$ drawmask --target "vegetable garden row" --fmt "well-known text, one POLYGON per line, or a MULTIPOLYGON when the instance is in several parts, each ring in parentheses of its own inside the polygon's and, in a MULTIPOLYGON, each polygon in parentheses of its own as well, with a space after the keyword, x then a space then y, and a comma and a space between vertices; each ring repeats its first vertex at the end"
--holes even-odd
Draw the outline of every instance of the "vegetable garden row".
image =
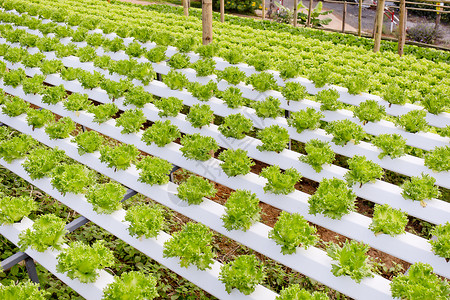
MULTIPOLYGON (((262 286, 265 272, 254 255, 244 255, 225 265, 215 260, 211 245, 211 229, 332 288, 356 299, 416 298, 420 295, 442 300, 450 295, 449 283, 430 272, 450 279, 450 207, 447 190, 450 186, 449 101, 448 63, 415 60, 407 56, 393 68, 390 57, 375 66, 374 60, 381 58, 354 47, 339 48, 322 42, 317 56, 311 57, 305 49, 308 39, 289 35, 289 45, 283 43, 279 33, 254 30, 250 33, 234 25, 218 25, 215 44, 196 46, 199 20, 98 1, 14 1, 1 1, 4 10, 0 13, 0 87, 4 93, 0 99, 0 122, 20 132, 12 136, 6 127, 0 127, 0 164, 127 243, 220 299, 294 299, 308 293, 294 285, 278 294, 262 286), (127 187, 199 223, 189 223, 172 236, 162 231, 163 216, 157 206, 140 205, 124 211, 121 205, 127 187), (372 272, 367 252, 372 247, 413 264, 408 273, 390 281, 372 272), (353 240, 342 245, 330 245, 325 251, 316 246, 319 239, 313 224, 327 228, 353 240), (432 241, 404 230, 410 216, 426 221, 434 225, 432 241), (260 222, 260 200, 283 211, 273 228, 260 222), (209 199, 217 191, 207 179, 234 190, 224 206, 209 199), (179 186, 168 180, 174 165, 197 174, 179 186), (373 218, 357 213, 355 205, 357 197, 375 203, 373 218), (310 195, 293 187, 303 177, 320 183, 315 193, 310 195), (387 171, 409 176, 400 187, 383 180, 387 171), (112 179, 108 184, 95 184, 95 171, 112 179), (348 157, 348 167, 333 164, 337 154, 348 157), (256 161, 270 165, 257 174, 251 171, 256 161), (106 145, 105 136, 122 143, 114 147, 106 145), (71 137, 78 124, 90 129, 71 137), (372 67, 373 77, 363 75, 363 67, 372 67), (303 155, 294 145, 305 144, 303 155), (427 72, 418 84, 416 74, 427 72), (257 34, 250 45, 247 41, 251 34, 257 34), (341 60, 334 56, 334 51, 340 51, 341 60)), ((119 280, 103 270, 114 259, 100 241, 91 246, 78 242, 66 246, 63 220, 53 215, 45 215, 34 221, 26 218, 37 205, 30 199, 8 199, 0 202, 0 233, 86 298, 96 299, 119 296, 127 282, 136 281, 136 292, 147 298, 155 297, 155 280, 138 272, 126 274, 119 280)), ((316 292, 316 299, 326 296, 316 292)))

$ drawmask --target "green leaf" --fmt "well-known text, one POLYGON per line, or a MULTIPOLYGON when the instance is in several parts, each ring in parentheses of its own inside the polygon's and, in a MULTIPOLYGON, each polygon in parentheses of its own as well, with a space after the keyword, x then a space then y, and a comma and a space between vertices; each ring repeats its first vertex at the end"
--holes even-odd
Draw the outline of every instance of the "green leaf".
POLYGON ((6 162, 11 163, 13 160, 22 158, 33 148, 38 145, 38 142, 30 136, 25 134, 21 134, 8 140, 3 140, 5 141, 0 142, 0 158, 3 158, 6 162))
POLYGON ((41 252, 45 251, 49 248, 56 250, 61 250, 65 240, 65 236, 68 232, 65 228, 66 224, 65 220, 62 219, 53 214, 46 214, 38 218, 33 224, 32 229, 29 228, 19 234, 19 244, 21 251, 25 251, 27 248, 31 248, 37 251, 41 252))
POLYGON ((400 157, 405 155, 406 140, 401 136, 397 134, 380 134, 372 140, 372 143, 381 150, 381 153, 377 156, 381 159, 388 155, 392 159, 400 157))
POLYGON ((158 184, 159 185, 167 184, 169 181, 169 174, 173 167, 172 164, 165 160, 157 157, 146 156, 140 161, 136 163, 136 167, 140 170, 139 181, 145 183, 152 185, 158 184))
POLYGON ((349 141, 353 141, 354 144, 358 144, 365 136, 365 132, 361 126, 354 123, 347 119, 344 120, 334 121, 328 124, 325 128, 326 133, 334 135, 332 140, 336 145, 345 146, 349 141))
POLYGON ((295 191, 294 185, 300 180, 302 176, 298 171, 293 168, 286 169, 283 174, 278 166, 273 165, 263 169, 259 175, 267 179, 268 181, 264 187, 264 192, 270 192, 274 194, 284 194, 286 195, 295 191))
POLYGON ((335 158, 335 154, 331 148, 328 142, 323 142, 317 139, 310 139, 305 145, 305 150, 307 155, 299 157, 299 160, 310 165, 316 172, 321 172, 324 164, 331 164, 335 158))
POLYGON ((265 99, 266 100, 261 101, 257 101, 252 104, 252 108, 256 109, 255 110, 256 115, 261 118, 275 118, 280 116, 283 114, 283 110, 280 107, 281 103, 279 99, 270 96, 265 99))
POLYGON ((134 145, 124 144, 119 145, 113 148, 108 146, 105 146, 100 149, 100 161, 106 163, 109 168, 113 168, 116 170, 125 170, 130 167, 132 163, 136 160, 140 152, 134 145))
POLYGON ((211 153, 217 151, 219 147, 216 141, 211 137, 207 136, 203 136, 197 133, 183 136, 180 141, 182 146, 180 150, 183 154, 183 156, 189 159, 193 159, 203 161, 205 161, 211 158, 211 153))
POLYGON ((309 107, 303 110, 296 112, 292 112, 290 117, 287 121, 289 126, 294 127, 299 134, 305 130, 314 130, 320 127, 320 119, 324 117, 324 116, 321 112, 317 111, 313 108, 309 107))
POLYGON ((407 214, 403 212, 399 209, 394 209, 387 204, 381 205, 375 204, 372 222, 368 228, 377 235, 381 233, 388 234, 392 236, 401 234, 405 232, 405 228, 408 222, 407 214))
POLYGON ((257 137, 261 140, 262 144, 255 147, 260 151, 274 151, 278 153, 282 152, 285 149, 290 138, 287 129, 284 128, 278 125, 272 125, 265 128, 257 133, 257 137))
POLYGON ((424 163, 427 167, 436 172, 445 172, 450 170, 450 147, 448 146, 444 146, 440 147, 434 147, 436 148, 425 155, 424 163))
POLYGON ((426 200, 430 200, 433 198, 437 198, 440 194, 439 188, 433 184, 437 181, 433 177, 427 174, 422 173, 420 177, 414 176, 405 181, 401 187, 403 189, 402 194, 403 198, 422 202, 422 205, 426 204, 422 201, 426 200))
POLYGON ((36 128, 41 128, 45 125, 55 120, 55 117, 52 111, 44 109, 34 109, 30 108, 27 113, 27 118, 26 116, 27 123, 30 127, 31 125, 33 130, 36 128))
POLYGON ((149 145, 153 143, 159 147, 163 147, 175 140, 181 137, 180 131, 177 126, 171 124, 169 120, 164 121, 164 122, 157 120, 153 125, 145 130, 142 136, 142 141, 149 145))
POLYGON ((147 275, 141 271, 131 271, 122 273, 120 277, 116 276, 115 281, 107 286, 104 290, 103 299, 108 300, 123 299, 121 300, 142 299, 150 300, 159 296, 156 286, 157 280, 153 275, 149 274, 147 275))
POLYGON ((92 153, 100 149, 104 139, 103 138, 98 132, 94 131, 87 131, 77 135, 72 141, 78 144, 78 152, 81 156, 82 155, 86 153, 92 153))
POLYGON ((431 231, 431 235, 436 237, 436 239, 430 239, 429 242, 431 244, 433 252, 437 255, 446 259, 447 263, 449 262, 450 258, 450 223, 446 222, 445 224, 439 224, 431 231))
POLYGON ((68 117, 64 117, 55 122, 50 123, 45 129, 45 133, 46 132, 50 139, 61 139, 68 138, 70 133, 75 129, 75 123, 68 117))
POLYGON ((302 287, 301 289, 299 284, 293 284, 288 287, 281 290, 280 294, 281 295, 276 298, 276 300, 327 300, 329 299, 326 293, 322 292, 314 292, 312 293, 303 288, 302 287))
POLYGON ((217 128, 225 137, 229 137, 237 139, 243 139, 247 133, 251 131, 253 127, 253 122, 245 117, 241 113, 229 115, 225 117, 222 124, 217 128))
POLYGON ((141 109, 128 109, 130 110, 125 110, 120 116, 120 117, 116 119, 116 127, 121 127, 123 128, 121 132, 123 134, 137 133, 143 126, 143 125, 147 120, 147 119, 144 115, 141 109))
POLYGON ((258 284, 262 283, 266 275, 264 265, 253 255, 241 255, 232 261, 222 266, 219 276, 219 280, 223 282, 228 293, 231 293, 233 288, 237 289, 245 295, 250 295, 255 289, 258 284))
MULTIPOLYGON (((217 77, 219 81, 224 80, 233 85, 237 85, 241 82, 245 81, 246 77, 245 73, 242 71, 237 67, 227 67, 222 71, 218 71, 217 73, 217 77)), ((232 88, 234 87, 229 87, 232 88)))
POLYGON ((163 211, 161 206, 155 205, 151 206, 147 204, 138 204, 140 205, 135 205, 129 208, 126 213, 125 220, 126 221, 130 222, 130 226, 128 228, 130 235, 140 237, 150 238, 154 238, 158 236, 163 227, 164 223, 164 218, 163 211))
POLYGON ((365 156, 354 155, 353 157, 348 160, 349 170, 344 176, 350 187, 356 183, 360 183, 360 188, 364 184, 370 182, 375 182, 376 179, 380 179, 384 173, 383 169, 377 164, 369 160, 367 160, 365 156))
POLYGON ((90 106, 88 111, 93 114, 94 114, 94 117, 93 122, 100 124, 105 122, 112 118, 119 110, 115 103, 106 103, 105 104, 101 104, 96 106, 90 106))
POLYGON ((55 167, 65 158, 65 154, 63 150, 60 150, 56 147, 52 149, 38 148, 31 150, 26 159, 22 164, 22 165, 32 180, 39 179, 45 177, 50 177, 55 167))
POLYGON ((217 191, 214 187, 214 185, 208 181, 200 177, 196 176, 190 176, 185 182, 179 185, 177 189, 179 198, 187 202, 191 205, 197 205, 203 202, 203 197, 213 197, 217 191))
POLYGON ((225 205, 225 214, 221 218, 223 222, 223 225, 228 231, 233 230, 240 230, 247 231, 252 225, 260 220, 261 209, 259 206, 259 200, 254 193, 244 190, 237 190, 231 194, 227 201, 225 205))
POLYGON ((158 115, 161 117, 176 117, 179 113, 183 107, 183 101, 177 98, 173 97, 168 97, 170 98, 163 98, 154 101, 154 105, 159 109, 158 115))
POLYGON ((52 173, 52 178, 51 182, 54 188, 55 188, 64 195, 67 193, 79 194, 84 192, 86 187, 90 185, 94 181, 95 177, 93 171, 87 168, 83 165, 75 164, 63 164, 55 167, 52 173))
POLYGON ((8 285, 0 285, 0 298, 4 300, 15 300, 19 299, 38 300, 45 300, 51 294, 44 290, 39 290, 39 284, 30 281, 18 282, 16 285, 13 281, 8 285))
POLYGON ((422 110, 413 110, 408 113, 400 116, 397 121, 397 124, 402 127, 407 131, 413 133, 415 133, 421 131, 425 131, 428 125, 427 121, 425 120, 426 112, 422 110))
POLYGON ((126 188, 121 185, 121 184, 113 182, 108 182, 108 183, 92 185, 87 191, 86 196, 86 200, 93 205, 93 210, 99 214, 110 214, 122 208, 121 202, 126 192, 126 188))
POLYGON ((247 156, 248 154, 246 150, 238 149, 234 150, 232 149, 228 149, 222 152, 221 152, 218 158, 224 162, 220 166, 227 176, 231 177, 239 175, 245 175, 249 173, 251 168, 255 163, 247 156))
POLYGON ((278 86, 273 74, 265 72, 260 72, 262 73, 256 73, 251 75, 251 76, 246 79, 246 83, 252 85, 253 89, 259 92, 264 92, 270 90, 276 90, 278 86))
POLYGON ((34 199, 28 196, 13 197, 7 196, 2 196, 0 193, 0 225, 7 224, 12 224, 21 221, 25 217, 26 217, 32 212, 37 210, 38 206, 34 199))
POLYGON ((364 125, 368 122, 377 122, 381 120, 386 114, 385 111, 385 107, 374 100, 366 100, 356 107, 355 108, 353 112, 354 117, 357 117, 364 125))

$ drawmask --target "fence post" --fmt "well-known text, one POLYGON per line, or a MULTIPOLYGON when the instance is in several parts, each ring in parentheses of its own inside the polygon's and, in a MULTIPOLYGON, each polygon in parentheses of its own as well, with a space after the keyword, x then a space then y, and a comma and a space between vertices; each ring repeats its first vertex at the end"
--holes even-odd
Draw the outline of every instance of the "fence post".
POLYGON ((380 51, 382 34, 383 22, 384 11, 385 5, 385 0, 378 0, 375 22, 374 35, 374 47, 373 51, 376 52, 380 51))
POLYGON ((213 33, 212 24, 212 0, 202 0, 202 25, 203 29, 202 40, 203 45, 206 45, 212 42, 213 33))
POLYGON ((189 16, 189 0, 182 0, 184 14, 186 17, 189 16))
POLYGON ((308 15, 306 27, 310 27, 311 23, 311 14, 313 2, 313 0, 310 0, 309 3, 308 15))
POLYGON ((358 36, 361 37, 362 18, 362 0, 359 0, 359 4, 358 21, 358 36))
POLYGON ((344 1, 343 13, 342 22, 342 33, 346 32, 345 31, 346 14, 347 10, 347 1, 344 1))
POLYGON ((294 12, 293 26, 296 27, 297 27, 298 21, 298 12, 297 8, 298 4, 298 0, 294 0, 294 7, 293 14, 294 12))
POLYGON ((398 48, 398 52, 399 56, 402 56, 404 52, 404 48, 406 36, 406 25, 407 13, 405 0, 400 0, 400 16, 398 30, 399 28, 398 48))
POLYGON ((265 0, 262 0, 262 20, 266 19, 265 18, 265 0))
POLYGON ((220 0, 220 19, 223 24, 224 21, 224 0, 220 0))

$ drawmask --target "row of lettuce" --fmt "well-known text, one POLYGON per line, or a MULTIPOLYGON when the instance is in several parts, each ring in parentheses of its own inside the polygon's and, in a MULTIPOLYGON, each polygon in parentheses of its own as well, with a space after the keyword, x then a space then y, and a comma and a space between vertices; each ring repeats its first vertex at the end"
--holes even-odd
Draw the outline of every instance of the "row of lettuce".
MULTIPOLYGON (((390 90, 400 88, 409 102, 416 102, 428 97, 433 97, 444 103, 450 87, 447 76, 449 65, 444 63, 436 63, 424 60, 419 61, 412 57, 406 56, 400 59, 393 54, 380 56, 357 47, 342 48, 331 44, 323 44, 317 45, 317 41, 308 43, 304 38, 297 40, 289 34, 273 34, 269 31, 257 32, 247 32, 239 27, 222 24, 218 26, 216 35, 217 55, 234 63, 253 60, 267 68, 275 68, 291 77, 304 76, 310 78, 319 77, 326 82, 346 86, 358 93, 366 91, 383 96, 390 90)), ((200 41, 201 23, 197 20, 186 20, 176 15, 170 16, 154 12, 148 13, 139 9, 127 11, 125 7, 119 6, 108 7, 107 12, 103 13, 107 4, 102 2, 87 3, 81 7, 76 2, 64 3, 59 2, 51 3, 38 1, 37 3, 14 3, 14 8, 60 22, 65 22, 72 26, 76 25, 91 30, 99 27, 105 33, 115 32, 122 37, 131 36, 143 42, 152 41, 162 45, 175 45, 179 42, 184 44, 180 49, 188 45, 187 51, 196 49, 200 41), (142 18, 137 18, 136 13, 142 14, 142 18), (94 16, 95 12, 99 12, 99 16, 94 16)), ((10 2, 4 2, 5 7, 9 9, 13 8, 10 2)))

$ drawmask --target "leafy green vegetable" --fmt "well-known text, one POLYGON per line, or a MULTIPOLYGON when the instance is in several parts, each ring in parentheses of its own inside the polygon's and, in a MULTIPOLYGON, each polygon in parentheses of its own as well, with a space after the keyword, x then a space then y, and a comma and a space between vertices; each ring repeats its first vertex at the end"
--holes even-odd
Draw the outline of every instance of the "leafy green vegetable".
POLYGON ((381 205, 375 204, 373 217, 372 222, 369 227, 376 235, 383 233, 393 236, 401 234, 405 232, 405 228, 408 222, 407 214, 403 212, 399 209, 394 209, 387 204, 381 205))
MULTIPOLYGON (((224 71, 219 71, 217 74, 218 80, 224 80, 233 85, 236 85, 242 82, 246 79, 246 74, 237 67, 228 67, 223 70, 224 71)), ((229 87, 232 88, 234 87, 229 87)))
POLYGON ((274 194, 284 194, 286 195, 295 191, 294 185, 300 180, 302 176, 296 169, 292 168, 287 169, 283 174, 278 166, 274 165, 265 168, 261 171, 260 175, 268 180, 268 181, 264 187, 264 192, 270 192, 274 194))
MULTIPOLYGON (((107 79, 106 79, 100 83, 100 87, 106 91, 108 95, 109 98, 113 101, 123 96, 133 87, 132 83, 128 80, 120 79, 119 82, 107 79)), ((134 104, 133 101, 127 100, 131 103, 134 104)), ((138 104, 141 101, 137 101, 138 104)))
POLYGON ((268 70, 271 66, 272 62, 270 58, 267 54, 261 53, 263 54, 259 53, 252 56, 248 57, 247 57, 246 61, 248 65, 254 66, 256 71, 260 71, 259 72, 268 70))
POLYGON ((337 145, 343 146, 347 144, 349 141, 353 141, 354 144, 358 144, 365 136, 365 132, 361 126, 354 123, 347 119, 343 119, 345 120, 334 121, 328 124, 325 128, 326 133, 333 135, 332 141, 337 145))
POLYGON ((246 231, 256 222, 260 220, 261 209, 259 206, 259 200, 254 193, 244 190, 237 190, 231 194, 227 201, 225 205, 225 214, 221 218, 223 222, 223 225, 228 231, 233 230, 241 230, 246 231))
POLYGON ((430 239, 429 242, 431 244, 433 252, 437 255, 446 259, 447 263, 449 262, 450 258, 450 223, 446 222, 445 224, 439 224, 431 231, 431 235, 436 237, 436 239, 430 239))
POLYGON ((175 140, 181 136, 180 132, 177 126, 171 124, 169 120, 164 121, 164 122, 157 120, 153 125, 145 130, 142 136, 142 140, 148 145, 155 143, 159 147, 163 147, 175 140))
POLYGON ((365 74, 357 74, 355 75, 345 76, 343 84, 348 90, 348 93, 354 95, 358 95, 367 90, 368 83, 367 85, 367 78, 363 75, 365 74))
POLYGON ((426 119, 425 121, 426 112, 422 110, 413 110, 408 113, 400 116, 398 119, 397 124, 402 127, 407 131, 413 133, 415 133, 421 131, 425 131, 428 125, 426 119))
POLYGON ((167 63, 171 68, 176 69, 182 69, 186 68, 190 66, 190 60, 188 56, 186 54, 182 53, 176 53, 169 59, 167 63))
POLYGON ((88 89, 93 89, 99 87, 101 82, 104 80, 104 75, 96 71, 92 73, 88 71, 80 70, 79 72, 78 70, 77 78, 78 80, 81 84, 83 88, 88 89))
POLYGON ((196 71, 197 75, 197 76, 201 77, 208 76, 213 74, 215 69, 215 64, 216 64, 214 60, 210 58, 205 59, 199 60, 192 64, 191 67, 192 68, 196 71))
POLYGON ((331 164, 335 158, 335 154, 331 148, 328 142, 323 142, 317 139, 310 139, 305 145, 305 150, 307 155, 299 157, 299 160, 310 165, 316 172, 321 172, 324 164, 331 164))
POLYGON ((119 110, 115 103, 106 103, 100 105, 94 106, 90 106, 88 111, 93 114, 94 114, 94 117, 93 122, 98 123, 100 124, 105 122, 112 118, 119 110))
POLYGON ((142 108, 145 104, 150 103, 153 101, 153 97, 151 93, 146 92, 142 86, 134 86, 129 88, 125 95, 124 105, 134 105, 139 108, 142 108))
POLYGON ((95 177, 93 171, 89 169, 82 165, 76 164, 63 164, 55 167, 52 173, 52 178, 51 182, 53 186, 62 194, 71 193, 78 194, 83 193, 86 187, 90 185, 94 181, 95 177))
POLYGON ((287 100, 289 105, 289 101, 299 101, 303 100, 306 96, 307 92, 305 87, 299 83, 295 82, 286 82, 285 86, 282 88, 281 92, 283 96, 287 100))
POLYGON ((345 275, 349 276, 358 283, 363 279, 367 277, 373 277, 372 266, 369 264, 370 260, 366 254, 370 247, 362 243, 352 240, 350 243, 347 239, 341 248, 338 244, 331 243, 327 249, 327 253, 329 257, 338 262, 338 264, 332 264, 332 272, 336 277, 345 275))
POLYGON ((32 149, 39 143, 30 136, 25 134, 21 134, 13 137, 11 139, 0 142, 0 158, 3 158, 6 162, 11 163, 13 160, 22 158, 32 149))
POLYGON ((204 105, 196 104, 191 107, 189 112, 186 117, 186 120, 188 120, 194 128, 200 128, 204 126, 210 125, 213 122, 214 118, 213 112, 210 107, 209 105, 204 105))
POLYGON ((67 96, 65 88, 63 85, 58 85, 60 86, 46 87, 45 89, 42 93, 42 102, 48 104, 53 104, 53 105, 61 101, 67 96))
POLYGON ((65 220, 60 218, 53 214, 46 214, 38 218, 33 224, 31 229, 29 228, 19 234, 19 248, 23 251, 30 247, 36 251, 43 252, 49 248, 57 250, 61 250, 65 240, 65 236, 68 232, 65 228, 66 224, 65 220))
POLYGON ((150 206, 147 204, 138 204, 140 205, 135 205, 129 208, 126 213, 125 220, 126 221, 130 222, 130 226, 128 228, 130 235, 139 237, 152 238, 157 237, 162 228, 164 224, 164 218, 163 211, 161 207, 157 205, 150 206))
POLYGON ((433 268, 428 264, 417 262, 410 267, 407 274, 403 275, 403 274, 393 278, 390 284, 391 288, 392 296, 398 298, 410 300, 423 299, 429 299, 444 300, 450 298, 450 284, 445 280, 443 280, 433 273, 433 268))
POLYGON ((366 100, 356 107, 355 108, 353 112, 354 117, 357 117, 364 125, 368 123, 369 122, 377 122, 381 120, 385 115, 385 107, 374 100, 366 100))
POLYGON ((113 148, 108 146, 105 146, 100 149, 100 161, 106 163, 109 168, 113 168, 116 170, 125 170, 130 167, 132 163, 136 160, 140 152, 134 145, 128 144, 122 144, 113 148))
POLYGON ((136 163, 136 166, 140 171, 139 181, 145 183, 152 185, 158 184, 159 185, 167 184, 169 181, 168 175, 173 168, 172 164, 165 160, 157 157, 146 156, 140 161, 136 163))
POLYGON ((219 54, 220 56, 221 57, 231 64, 236 64, 240 63, 244 61, 244 55, 242 49, 239 47, 234 47, 230 49, 221 49, 219 54))
POLYGON ((63 117, 56 122, 50 123, 45 129, 45 131, 50 138, 51 139, 61 139, 68 138, 70 133, 75 129, 75 123, 68 117, 63 117))
POLYGON ((207 84, 203 85, 197 82, 191 83, 189 84, 187 88, 190 93, 199 100, 202 101, 207 101, 212 98, 217 90, 217 85, 214 81, 210 80, 207 84))
POLYGON ((327 295, 323 292, 315 292, 311 293, 306 290, 307 289, 300 288, 300 284, 291 284, 290 286, 281 290, 280 295, 275 299, 278 300, 327 300, 329 299, 327 295))
POLYGON ((197 133, 183 136, 180 141, 182 146, 180 150, 183 154, 183 156, 189 159, 193 159, 198 160, 205 161, 211 158, 212 153, 218 150, 218 145, 216 141, 211 137, 207 136, 203 136, 197 133))
POLYGON ((45 300, 51 294, 44 290, 39 290, 39 284, 28 281, 18 282, 16 285, 12 280, 10 285, 0 285, 0 298, 6 300, 28 299, 29 300, 45 300))
POLYGON ((222 100, 226 103, 229 108, 238 108, 244 105, 246 100, 242 97, 242 93, 239 88, 233 87, 228 87, 222 94, 222 100))
POLYGON ((152 275, 146 275, 141 271, 131 271, 122 273, 120 277, 116 276, 115 281, 107 286, 104 290, 104 294, 102 299, 108 300, 123 299, 150 300, 155 298, 159 296, 156 286, 158 280, 152 275))
POLYGON ((73 141, 77 143, 78 147, 78 152, 81 156, 82 155, 86 153, 92 153, 100 149, 100 145, 101 146, 103 142, 103 138, 98 132, 94 131, 87 131, 77 135, 73 140, 73 141))
POLYGON ((26 95, 27 94, 40 94, 44 88, 43 84, 44 78, 45 80, 44 76, 40 75, 34 75, 34 76, 30 78, 31 77, 25 78, 22 82, 22 87, 26 95))
POLYGON ((38 209, 38 206, 34 199, 28 196, 13 197, 0 195, 0 225, 7 224, 12 224, 21 221, 23 218, 28 216, 32 212, 38 209))
POLYGON ((44 109, 29 109, 27 113, 27 118, 26 116, 27 124, 32 127, 33 131, 36 128, 40 128, 49 123, 53 121, 54 121, 55 117, 53 113, 51 111, 44 109))
POLYGON ((113 52, 117 52, 125 49, 125 46, 122 38, 116 37, 116 38, 109 40, 111 39, 105 39, 103 42, 103 48, 107 51, 113 52))
POLYGON ((186 268, 191 265, 195 265, 199 270, 207 270, 213 262, 214 254, 212 251, 212 240, 213 234, 208 227, 202 224, 189 222, 184 225, 181 231, 179 231, 173 234, 171 239, 164 243, 163 257, 180 257, 180 266, 186 268))
POLYGON ((256 148, 260 151, 274 151, 278 153, 282 152, 285 149, 290 137, 289 138, 288 130, 278 125, 273 125, 266 127, 257 133, 257 137, 262 141, 262 145, 258 145, 256 148))
POLYGON ((196 48, 195 52, 199 54, 202 58, 211 58, 215 56, 219 49, 219 45, 216 43, 212 42, 209 44, 205 45, 201 45, 196 48))
POLYGON ((95 49, 95 48, 88 46, 84 47, 82 47, 77 49, 76 55, 79 58, 80 62, 89 62, 94 60, 97 55, 95 49))
POLYGON ((321 112, 317 111, 313 108, 309 107, 303 110, 296 112, 292 112, 290 117, 287 121, 289 126, 294 127, 298 133, 300 133, 307 129, 312 130, 316 129, 320 127, 320 119, 324 117, 324 116, 321 112))
POLYGON ((436 172, 442 172, 449 171, 450 169, 450 147, 448 146, 443 146, 441 147, 435 147, 435 149, 426 154, 424 159, 424 163, 427 167, 436 172))
POLYGON ((175 90, 181 90, 184 88, 183 87, 187 86, 189 82, 185 75, 179 72, 172 70, 171 69, 167 75, 163 77, 163 83, 165 83, 170 89, 175 90))
POLYGON ((338 100, 340 96, 337 90, 336 90, 332 88, 328 89, 320 91, 316 96, 316 100, 320 103, 321 103, 320 110, 324 111, 325 110, 335 111, 340 108, 341 104, 338 100))
POLYGON ((179 185, 177 189, 179 198, 187 202, 191 205, 197 205, 203 202, 203 197, 213 197, 217 191, 214 187, 214 185, 208 181, 200 177, 196 176, 190 176, 186 181, 179 185))
POLYGON ((406 140, 401 136, 397 134, 381 134, 371 141, 375 146, 381 149, 381 153, 377 156, 381 159, 388 155, 392 159, 400 157, 405 154, 406 140))
POLYGON ((325 84, 329 83, 331 79, 331 70, 324 66, 319 69, 320 70, 315 70, 309 74, 309 78, 314 84, 316 88, 321 88, 325 86, 325 84))
POLYGON ((65 158, 65 154, 63 150, 60 150, 56 147, 52 149, 39 148, 35 148, 31 150, 26 159, 22 164, 26 172, 27 172, 31 179, 39 179, 45 176, 50 177, 51 173, 52 173, 54 168, 65 158))
POLYGON ((278 245, 281 245, 281 251, 284 255, 288 254, 292 254, 296 252, 296 248, 300 246, 306 249, 310 246, 315 245, 319 239, 316 233, 317 229, 313 226, 309 225, 305 218, 297 213, 290 214, 284 211, 282 211, 278 218, 277 222, 269 233, 269 238, 273 239, 278 245))
POLYGON ((262 73, 257 73, 253 74, 246 79, 246 83, 252 85, 253 89, 259 92, 264 92, 269 90, 273 90, 277 89, 278 86, 273 74, 265 72, 260 72, 262 73))
POLYGON ((86 200, 93 205, 93 210, 99 214, 110 214, 117 210, 122 208, 121 202, 126 191, 125 187, 120 184, 113 182, 108 182, 108 183, 92 185, 87 191, 86 196, 86 200))
POLYGON ((407 100, 407 96, 403 89, 396 84, 395 83, 391 83, 385 88, 383 96, 383 99, 390 103, 389 107, 393 104, 403 105, 405 104, 407 100))
POLYGON ((3 103, 2 112, 8 116, 11 117, 16 117, 22 114, 26 113, 30 105, 29 103, 20 98, 16 97, 9 97, 9 99, 5 99, 3 103))
POLYGON ((234 287, 244 294, 248 295, 254 292, 256 285, 262 283, 266 275, 264 265, 253 255, 240 255, 234 260, 222 266, 219 276, 219 280, 223 282, 228 293, 231 293, 234 287))
POLYGON ((270 96, 265 99, 266 100, 261 101, 257 101, 252 104, 252 108, 256 109, 255 110, 256 115, 261 118, 275 118, 282 115, 283 111, 280 107, 281 103, 279 99, 270 96))
POLYGON ((168 97, 170 98, 163 98, 154 101, 154 105, 159 109, 158 115, 161 117, 176 117, 179 113, 183 107, 183 101, 177 98, 173 97, 168 97))
POLYGON ((403 198, 412 200, 417 201, 421 201, 421 204, 424 208, 426 205, 425 200, 429 199, 436 198, 441 194, 438 187, 434 185, 436 181, 433 177, 427 174, 422 173, 420 178, 415 176, 411 177, 410 179, 405 181, 401 187, 403 189, 402 194, 403 198))
POLYGON ((220 153, 219 159, 223 161, 221 165, 222 170, 230 177, 247 174, 250 172, 250 168, 255 164, 247 155, 247 151, 240 149, 232 150, 234 149, 228 149, 220 153))
POLYGON ((439 114, 445 111, 448 106, 449 108, 450 102, 450 98, 449 100, 448 94, 450 93, 449 89, 445 90, 442 87, 442 91, 436 91, 429 93, 427 93, 421 102, 427 111, 433 114, 439 114))
POLYGON ((139 57, 143 55, 145 50, 138 42, 135 41, 131 43, 125 48, 125 53, 131 57, 139 57))
POLYGON ((157 46, 147 51, 144 55, 145 57, 152 62, 157 63, 161 62, 167 59, 166 53, 167 49, 167 46, 157 46))
POLYGON ((95 282, 99 275, 97 270, 107 267, 112 267, 114 263, 115 259, 112 251, 105 246, 103 241, 100 240, 95 242, 92 246, 90 246, 80 241, 77 241, 70 243, 69 248, 64 249, 57 257, 58 261, 56 268, 59 273, 67 273, 67 276, 72 279, 77 279, 83 283, 95 282))
POLYGON ((253 122, 245 117, 241 113, 229 115, 225 117, 222 124, 217 128, 225 137, 229 137, 237 139, 243 139, 246 135, 246 133, 250 132, 253 127, 253 122))
POLYGON ((340 219, 351 211, 355 211, 355 204, 356 196, 351 189, 348 189, 347 184, 342 180, 334 178, 330 179, 324 178, 320 183, 318 188, 315 193, 308 199, 309 207, 309 213, 316 215, 318 212, 333 219, 340 219))
POLYGON ((360 188, 364 184, 368 182, 373 182, 377 179, 379 179, 383 176, 384 172, 382 168, 377 164, 369 160, 367 160, 365 156, 355 155, 348 160, 349 170, 344 176, 350 187, 356 183, 360 183, 360 188))
POLYGON ((192 51, 196 45, 196 41, 193 35, 184 35, 184 36, 176 40, 174 46, 182 53, 186 53, 192 51))
POLYGON ((90 100, 89 99, 87 94, 83 94, 73 93, 72 94, 68 96, 66 100, 62 103, 66 110, 72 111, 76 111, 87 110, 92 104, 90 100))
POLYGON ((125 110, 120 116, 120 117, 116 119, 116 127, 123 127, 122 131, 120 132, 123 134, 135 133, 139 131, 143 126, 143 125, 147 120, 143 113, 141 109, 128 109, 130 110, 125 110))

